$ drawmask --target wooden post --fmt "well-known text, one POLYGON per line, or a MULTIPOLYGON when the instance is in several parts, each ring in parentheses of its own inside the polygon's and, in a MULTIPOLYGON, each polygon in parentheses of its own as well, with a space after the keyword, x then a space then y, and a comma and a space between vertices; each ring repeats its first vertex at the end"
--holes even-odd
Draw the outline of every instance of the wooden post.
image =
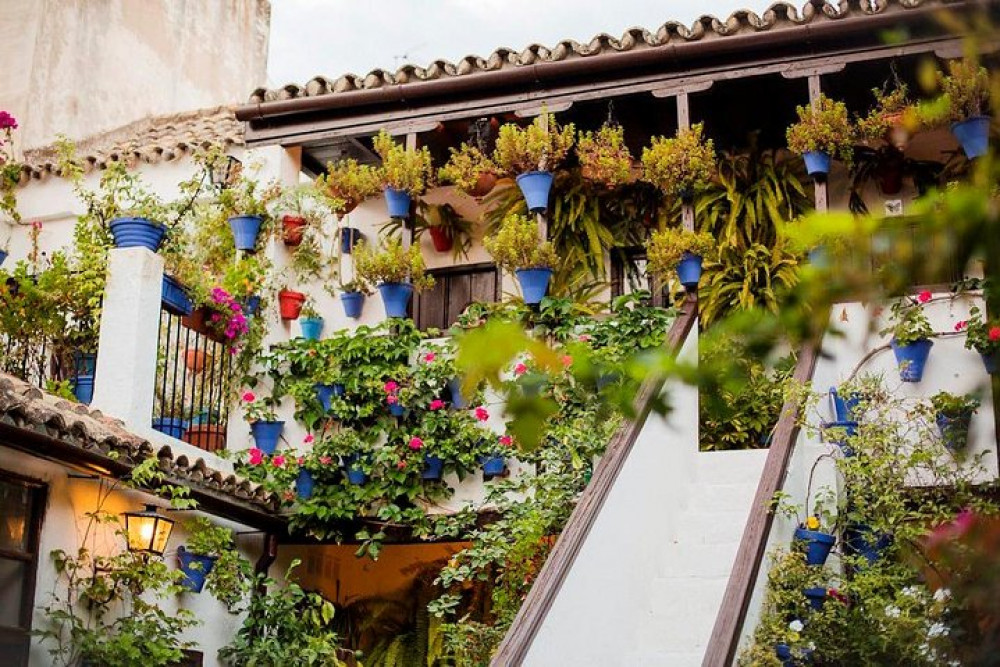
MULTIPOLYGON (((814 201, 816 212, 827 212, 828 208, 828 189, 826 179, 818 179, 814 181, 814 201)), ((813 73, 808 76, 808 88, 811 107, 815 111, 819 108, 820 102, 821 90, 820 73, 813 73)))
MULTIPOLYGON (((689 100, 687 91, 680 91, 676 97, 678 123, 679 131, 688 130, 690 127, 690 115, 689 100)), ((682 203, 682 225, 685 230, 694 231, 695 227, 695 217, 693 204, 689 203, 682 203)))
MULTIPOLYGON (((548 239, 547 230, 547 221, 546 212, 540 212, 536 214, 536 219, 540 238, 544 241, 548 239)), ((549 129, 549 112, 544 106, 540 118, 541 128, 547 133, 549 129)))
MULTIPOLYGON (((413 243, 414 237, 415 221, 408 219, 404 223, 401 232, 403 250, 409 250, 413 243)), ((418 148, 417 134, 414 132, 410 132, 405 135, 405 149, 414 151, 418 148)))

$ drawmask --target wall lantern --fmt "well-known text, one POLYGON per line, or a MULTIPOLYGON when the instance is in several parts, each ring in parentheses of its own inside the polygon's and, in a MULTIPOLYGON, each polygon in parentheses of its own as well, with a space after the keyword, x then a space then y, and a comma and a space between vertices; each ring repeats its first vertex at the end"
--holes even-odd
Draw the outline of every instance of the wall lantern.
POLYGON ((174 521, 159 514, 155 505, 146 505, 144 510, 139 512, 124 512, 125 526, 128 539, 128 548, 130 552, 162 556, 173 527, 174 521))
POLYGON ((224 155, 212 163, 210 175, 212 184, 218 189, 222 190, 226 189, 239 174, 243 164, 236 158, 230 155, 224 155))

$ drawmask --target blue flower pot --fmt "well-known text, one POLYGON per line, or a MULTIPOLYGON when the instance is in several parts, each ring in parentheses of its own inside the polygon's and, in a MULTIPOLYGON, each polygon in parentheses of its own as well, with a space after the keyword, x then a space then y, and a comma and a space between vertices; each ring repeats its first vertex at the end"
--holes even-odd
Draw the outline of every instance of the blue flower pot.
MULTIPOLYGON (((361 231, 352 227, 344 227, 340 229, 341 249, 344 254, 351 254, 353 249, 364 237, 361 231)), ((409 204, 407 204, 408 209, 409 204)))
POLYGON ((193 308, 193 303, 180 283, 174 278, 168 275, 164 274, 162 283, 161 296, 163 309, 172 314, 180 316, 186 316, 191 315, 193 308))
POLYGON ((8 256, 8 252, 5 250, 0 249, 0 265, 2 265, 5 261, 8 256))
POLYGON ((846 457, 854 456, 854 449, 848 445, 848 439, 856 435, 858 426, 858 422, 849 420, 841 421, 838 420, 824 425, 824 433, 828 441, 840 447, 846 457))
POLYGON ((870 565, 876 562, 892 542, 891 534, 877 533, 868 526, 863 524, 854 524, 847 527, 844 532, 845 552, 849 555, 859 555, 864 557, 870 565))
POLYGON ((251 424, 251 430, 255 445, 259 449, 265 454, 270 455, 276 450, 280 436, 283 430, 284 421, 256 421, 251 424))
POLYGON ((827 594, 827 589, 824 587, 815 587, 802 590, 803 592, 813 610, 821 610, 826 600, 827 594))
POLYGON ((409 215, 411 200, 411 196, 409 192, 395 189, 387 186, 384 190, 384 195, 390 217, 397 219, 406 219, 409 215))
POLYGON ((333 395, 340 397, 345 395, 346 391, 346 387, 341 383, 335 383, 332 385, 333 391, 333 395))
POLYGON ((96 353, 88 353, 75 351, 73 355, 74 363, 74 373, 78 375, 94 375, 96 371, 96 353))
POLYGON ((262 217, 254 215, 231 216, 228 220, 234 239, 236 250, 254 252, 258 236, 262 222, 262 217))
POLYGON ((300 326, 303 338, 310 341, 314 341, 319 340, 323 328, 324 322, 323 318, 299 318, 300 326))
POLYGON ((788 645, 783 643, 779 643, 775 645, 775 654, 782 662, 782 667, 797 667, 804 664, 812 664, 812 659, 813 649, 806 648, 798 649, 793 652, 792 648, 788 645))
POLYGON ((991 375, 996 375, 1000 370, 1000 353, 995 352, 988 354, 981 354, 982 359, 987 373, 991 375))
POLYGON ((924 370, 933 342, 927 339, 921 340, 905 345, 898 345, 893 338, 891 344, 900 372, 901 380, 905 382, 921 382, 924 370))
POLYGON ((187 421, 181 418, 171 417, 160 417, 152 420, 152 428, 169 436, 179 439, 183 437, 187 427, 187 421))
POLYGON ((857 392, 853 392, 846 398, 840 395, 835 388, 831 388, 829 392, 834 405, 834 413, 838 422, 858 422, 858 417, 857 410, 860 403, 861 397, 857 392))
POLYGON ((314 477, 309 471, 304 468, 300 468, 298 475, 295 481, 295 489, 297 496, 301 499, 307 499, 311 497, 314 489, 314 477))
POLYGON ((421 476, 423 480, 440 480, 443 475, 444 460, 437 456, 428 454, 424 456, 424 464, 421 476))
POLYGON ((616 372, 612 372, 610 373, 601 373, 596 379, 596 387, 599 392, 604 390, 605 388, 618 382, 621 378, 621 374, 616 372))
POLYGON ((340 294, 340 299, 347 317, 353 319, 361 317, 365 296, 362 292, 344 292, 340 294))
POLYGON ((823 151, 808 151, 803 156, 807 171, 810 176, 824 176, 829 173, 831 165, 831 156, 827 153, 823 151))
POLYGON ((358 465, 361 456, 356 453, 344 458, 343 462, 347 478, 350 483, 354 485, 363 485, 367 480, 367 475, 358 465))
POLYGON ((547 208, 549 196, 553 181, 553 173, 544 171, 531 171, 519 175, 516 179, 518 185, 530 211, 535 213, 544 212, 547 208))
POLYGON ((208 556, 192 553, 183 546, 178 546, 177 555, 180 569, 184 575, 182 585, 190 591, 196 593, 202 592, 206 578, 213 568, 218 558, 214 556, 208 556))
POLYGON ((245 298, 243 306, 245 315, 249 317, 256 315, 259 310, 261 302, 261 297, 258 295, 252 295, 245 298))
POLYGON ((383 302, 386 316, 390 317, 403 318, 407 317, 408 305, 414 290, 412 285, 408 283, 383 283, 378 286, 379 292, 383 302))
POLYGON ((337 395, 335 392, 335 385, 329 384, 316 383, 314 386, 317 398, 321 405, 324 412, 328 412, 331 407, 331 400, 333 396, 337 395))
POLYGON ((697 289, 702 273, 702 257, 688 252, 684 252, 676 270, 681 283, 687 290, 692 291, 697 289))
POLYGON ((460 378, 453 378, 448 381, 447 385, 451 398, 451 403, 454 408, 459 409, 465 409, 469 404, 465 397, 462 395, 461 388, 462 382, 460 378))
POLYGON ((166 231, 163 225, 145 218, 129 217, 122 217, 111 220, 110 227, 114 243, 116 248, 144 247, 154 252, 158 250, 163 241, 166 231))
POLYGON ((808 530, 804 528, 796 528, 794 535, 794 539, 798 541, 802 541, 806 543, 806 560, 808 565, 824 565, 833 546, 836 540, 835 536, 821 532, 808 530))
POLYGON ((964 450, 967 445, 972 416, 972 410, 958 414, 948 415, 940 412, 936 414, 935 422, 942 437, 942 442, 946 448, 952 451, 964 450))
POLYGON ((976 116, 952 125, 951 129, 953 134, 960 143, 968 159, 972 159, 982 156, 988 151, 990 122, 990 116, 976 116))
POLYGON ((515 274, 519 282, 525 303, 529 305, 538 305, 545 296, 553 271, 549 268, 533 268, 531 269, 516 269, 515 274))
POLYGON ((80 403, 88 405, 92 402, 94 390, 94 374, 78 374, 71 380, 74 395, 80 403))
POLYGON ((389 411, 392 416, 398 418, 402 418, 405 414, 405 407, 398 402, 389 404, 389 411))
POLYGON ((485 476, 495 476, 502 475, 506 467, 506 458, 500 455, 493 455, 481 457, 481 461, 483 472, 485 476))

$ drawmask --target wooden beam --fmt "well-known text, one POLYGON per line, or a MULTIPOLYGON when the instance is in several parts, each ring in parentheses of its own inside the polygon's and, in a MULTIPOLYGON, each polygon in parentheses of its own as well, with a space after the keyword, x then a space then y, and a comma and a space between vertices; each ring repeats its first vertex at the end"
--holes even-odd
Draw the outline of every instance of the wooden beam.
MULTIPOLYGON (((690 109, 688 93, 686 90, 678 93, 676 97, 678 124, 678 128, 682 131, 690 129, 690 109)), ((693 231, 695 227, 695 220, 694 207, 691 202, 685 201, 682 204, 682 227, 686 230, 693 231)))

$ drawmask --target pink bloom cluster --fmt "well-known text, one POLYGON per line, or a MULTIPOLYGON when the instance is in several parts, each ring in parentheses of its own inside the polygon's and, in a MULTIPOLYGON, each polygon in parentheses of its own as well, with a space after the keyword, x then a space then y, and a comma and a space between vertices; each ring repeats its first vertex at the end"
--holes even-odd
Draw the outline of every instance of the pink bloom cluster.
POLYGON ((437 411, 443 409, 446 405, 444 401, 440 399, 434 399, 429 405, 429 409, 432 411, 437 411))
POLYGON ((520 376, 526 373, 528 369, 524 363, 518 363, 514 368, 514 373, 516 376, 520 376))
POLYGON ((419 450, 423 447, 424 443, 422 439, 414 435, 410 440, 408 444, 409 448, 415 451, 419 450))
POLYGON ((211 292, 210 296, 218 311, 211 316, 211 321, 217 324, 225 320, 224 336, 231 342, 248 332, 249 327, 241 304, 237 301, 225 290, 219 287, 214 287, 211 292), (227 312, 228 316, 221 314, 227 312))
POLYGON ((924 290, 918 294, 917 298, 920 303, 924 304, 929 302, 932 298, 932 293, 928 290, 924 290))
POLYGON ((399 388, 399 384, 393 380, 389 380, 384 385, 383 389, 386 394, 386 402, 391 405, 397 404, 399 401, 398 394, 399 388))
POLYGON ((18 124, 15 118, 7 111, 0 111, 0 130, 13 130, 18 128, 18 124))
POLYGON ((424 357, 424 361, 428 363, 435 361, 436 357, 435 353, 427 353, 424 357))
POLYGON ((489 419, 489 414, 485 407, 479 406, 474 410, 475 418, 479 421, 484 422, 489 419))
POLYGON ((513 444, 513 438, 509 435, 504 435, 499 437, 499 444, 503 446, 508 447, 513 444))

